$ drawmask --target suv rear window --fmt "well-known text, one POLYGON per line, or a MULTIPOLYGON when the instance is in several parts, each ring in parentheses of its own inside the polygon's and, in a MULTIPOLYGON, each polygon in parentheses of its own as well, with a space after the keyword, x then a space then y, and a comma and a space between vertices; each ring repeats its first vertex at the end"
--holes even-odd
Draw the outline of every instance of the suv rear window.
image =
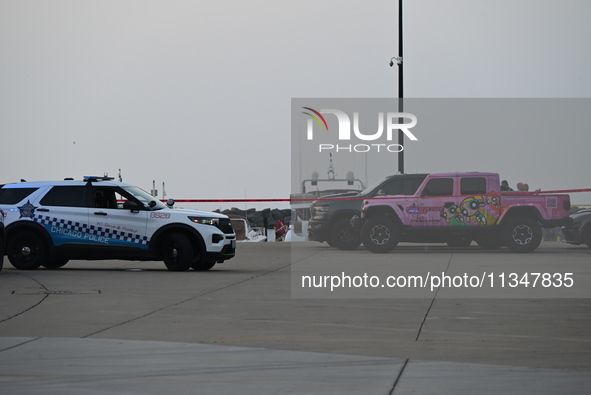
POLYGON ((84 186, 54 186, 43 198, 40 202, 41 205, 50 206, 77 207, 86 207, 84 196, 85 188, 84 186))
POLYGON ((25 198, 37 190, 39 188, 7 188, 5 189, 0 189, 0 204, 17 204, 25 198))

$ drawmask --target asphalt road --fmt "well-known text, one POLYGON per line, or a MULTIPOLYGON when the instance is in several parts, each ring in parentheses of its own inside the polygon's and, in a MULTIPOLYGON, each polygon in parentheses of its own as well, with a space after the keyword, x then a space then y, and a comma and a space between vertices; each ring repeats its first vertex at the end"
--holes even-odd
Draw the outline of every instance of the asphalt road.
POLYGON ((92 261, 72 261, 59 270, 17 271, 5 258, 4 269, 0 274, 0 393, 38 393, 49 388, 61 393, 92 392, 162 393, 161 378, 144 379, 174 357, 175 366, 195 366, 174 379, 167 375, 165 382, 179 393, 194 393, 196 387, 215 393, 281 393, 447 393, 495 392, 552 393, 553 388, 579 393, 591 393, 591 302, 591 250, 548 241, 532 254, 515 254, 506 250, 484 251, 475 246, 455 250, 438 245, 402 245, 389 254, 373 254, 361 248, 351 252, 339 251, 317 243, 239 243, 236 257, 205 272, 168 272, 162 262, 92 261), (350 269, 353 277, 357 268, 378 277, 395 271, 409 275, 426 272, 459 276, 469 270, 499 278, 500 273, 515 271, 561 273, 571 270, 576 287, 530 291, 521 286, 521 294, 509 294, 515 289, 496 287, 492 294, 475 290, 467 294, 446 293, 444 289, 413 294, 411 287, 388 294, 368 294, 362 286, 343 293, 300 287, 302 273, 313 275, 337 275, 350 269), (249 381, 236 374, 236 366, 250 366, 249 381), (127 369, 132 371, 124 385, 118 376, 127 369), (119 366, 122 357, 117 352, 124 352, 131 362, 119 366), (64 377, 63 363, 70 367, 68 381, 64 377), (219 375, 212 383, 211 374, 219 375))

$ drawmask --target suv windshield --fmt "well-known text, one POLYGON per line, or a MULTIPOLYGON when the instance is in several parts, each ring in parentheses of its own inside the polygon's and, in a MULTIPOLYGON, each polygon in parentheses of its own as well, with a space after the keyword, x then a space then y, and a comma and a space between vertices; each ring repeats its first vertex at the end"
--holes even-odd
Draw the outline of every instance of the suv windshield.
POLYGON ((149 203, 153 201, 156 203, 151 209, 152 210, 166 209, 166 205, 159 200, 143 190, 138 187, 128 186, 130 187, 123 187, 122 189, 138 200, 147 207, 149 207, 149 203))

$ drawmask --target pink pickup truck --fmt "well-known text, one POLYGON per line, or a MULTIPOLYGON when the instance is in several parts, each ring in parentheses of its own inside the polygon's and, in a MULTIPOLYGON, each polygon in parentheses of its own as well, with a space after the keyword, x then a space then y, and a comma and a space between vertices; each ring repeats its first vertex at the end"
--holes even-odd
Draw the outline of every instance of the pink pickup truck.
POLYGON ((570 206, 570 195, 552 195, 521 192, 500 192, 500 182, 498 173, 473 173, 444 173, 428 175, 413 196, 379 196, 363 200, 361 217, 356 226, 361 226, 361 239, 366 248, 375 253, 383 253, 392 250, 400 241, 419 242, 446 242, 451 246, 469 245, 473 239, 484 249, 497 249, 504 245, 514 252, 532 252, 539 246, 542 238, 542 227, 552 227, 565 225, 568 221, 570 206))

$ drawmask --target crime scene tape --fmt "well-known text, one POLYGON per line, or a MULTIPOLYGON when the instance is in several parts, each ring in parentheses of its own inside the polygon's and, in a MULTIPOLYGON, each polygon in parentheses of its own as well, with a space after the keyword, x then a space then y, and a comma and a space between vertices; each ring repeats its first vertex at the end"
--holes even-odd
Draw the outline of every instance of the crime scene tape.
MULTIPOLYGON (((184 202, 195 203, 219 203, 272 202, 310 202, 321 199, 324 200, 330 200, 332 198, 315 197, 313 198, 309 198, 295 199, 291 198, 263 199, 173 199, 177 202, 186 203, 184 202)), ((480 195, 518 196, 529 195, 560 194, 587 192, 591 192, 591 188, 586 188, 582 189, 552 190, 543 191, 539 191, 517 192, 519 191, 496 193, 460 195, 430 196, 419 196, 419 198, 431 198, 444 197, 448 198, 453 197, 462 197, 480 195)), ((360 200, 367 199, 367 197, 339 197, 337 196, 332 199, 337 200, 360 200)), ((409 196, 389 196, 377 196, 373 198, 379 199, 381 198, 388 199, 407 199, 409 196)), ((575 206, 591 206, 591 204, 578 204, 575 206)), ((166 200, 161 201, 166 202, 166 200)))

